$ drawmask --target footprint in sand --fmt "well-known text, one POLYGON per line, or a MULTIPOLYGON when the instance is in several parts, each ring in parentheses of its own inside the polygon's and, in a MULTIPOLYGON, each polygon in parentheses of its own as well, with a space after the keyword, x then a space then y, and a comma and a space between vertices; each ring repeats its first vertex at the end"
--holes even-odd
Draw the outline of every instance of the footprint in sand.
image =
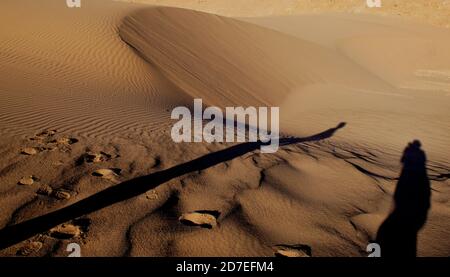
POLYGON ((274 255, 277 257, 312 257, 312 250, 310 246, 302 244, 290 245, 285 245, 281 244, 283 245, 277 245, 273 247, 274 252, 275 251, 274 255))
POLYGON ((94 176, 103 178, 114 182, 118 182, 118 178, 122 170, 118 168, 111 168, 109 169, 100 169, 96 170, 91 174, 94 176))
POLYGON ((81 158, 87 163, 96 163, 108 161, 111 159, 112 155, 109 154, 104 152, 96 153, 88 152, 81 158))
POLYGON ((36 181, 38 181, 38 178, 35 176, 31 175, 31 176, 22 177, 18 182, 18 184, 23 185, 31 185, 36 181))
POLYGON ((51 229, 50 228, 49 235, 52 237, 59 239, 67 239, 76 238, 80 237, 87 232, 90 224, 90 219, 86 218, 81 218, 83 219, 78 219, 74 220, 70 223, 65 223, 57 226, 51 229))
POLYGON ((57 148, 53 146, 48 146, 50 147, 28 147, 21 150, 21 154, 25 155, 29 155, 29 156, 38 154, 39 153, 45 151, 52 151, 56 149, 58 149, 57 148))
POLYGON ((52 194, 53 190, 51 186, 44 184, 42 185, 41 185, 37 191, 37 194, 48 196, 50 196, 52 194))
POLYGON ((28 243, 17 251, 17 255, 24 256, 28 256, 39 251, 42 247, 43 245, 42 243, 37 241, 33 241, 28 243))
POLYGON ((65 136, 58 138, 54 138, 57 132, 56 130, 46 130, 37 134, 33 137, 29 138, 29 140, 34 141, 40 144, 40 147, 30 147, 23 149, 21 153, 27 155, 34 155, 40 152, 45 151, 51 151, 59 148, 60 150, 67 151, 69 146, 78 142, 79 140, 75 138, 65 136))
POLYGON ((59 189, 55 190, 50 186, 46 184, 42 184, 38 189, 36 192, 38 194, 48 196, 52 196, 59 200, 69 200, 72 195, 70 192, 70 191, 63 189, 59 189))
POLYGON ((29 140, 36 141, 40 141, 46 139, 44 138, 49 138, 55 135, 57 131, 58 130, 45 130, 37 134, 33 137, 29 138, 29 140))
POLYGON ((71 138, 64 137, 54 140, 50 141, 50 143, 54 143, 62 145, 66 145, 66 146, 74 144, 78 142, 79 140, 75 138, 71 138))
POLYGON ((150 200, 158 200, 159 197, 156 191, 152 189, 153 190, 150 190, 145 193, 145 197, 150 200))
POLYGON ((59 144, 64 144, 64 145, 68 143, 70 144, 74 143, 78 141, 77 139, 72 139, 62 138, 54 141, 53 137, 56 133, 56 130, 46 130, 37 134, 33 137, 29 138, 29 140, 37 142, 40 145, 37 147, 28 147, 24 148, 21 150, 21 154, 26 155, 35 155, 41 152, 46 151, 51 151, 57 149, 57 147, 53 145, 48 146, 47 144, 57 143, 60 139, 61 143, 59 144), (53 139, 52 141, 49 141, 49 139, 53 139))
POLYGON ((51 229, 49 232, 50 232, 50 236, 55 238, 62 239, 68 239, 80 236, 82 232, 80 226, 78 226, 71 224, 61 224, 56 227, 51 229))
POLYGON ((71 193, 69 191, 61 189, 55 190, 53 194, 56 199, 61 200, 67 200, 71 198, 71 193))
POLYGON ((35 155, 40 152, 40 149, 33 147, 28 147, 26 148, 25 148, 21 150, 21 154, 26 155, 35 155))
POLYGON ((60 200, 67 200, 71 198, 71 194, 70 191, 62 189, 52 190, 54 189, 50 186, 46 184, 42 184, 38 189, 36 193, 42 195, 48 196, 52 196, 57 199, 60 200))
POLYGON ((56 134, 57 130, 53 129, 55 130, 45 130, 40 133, 36 134, 36 137, 48 137, 52 136, 56 134))
POLYGON ((220 215, 220 211, 213 211, 203 210, 184 214, 179 217, 179 221, 183 224, 189 226, 199 226, 199 227, 211 229, 217 226, 217 220, 220 215))

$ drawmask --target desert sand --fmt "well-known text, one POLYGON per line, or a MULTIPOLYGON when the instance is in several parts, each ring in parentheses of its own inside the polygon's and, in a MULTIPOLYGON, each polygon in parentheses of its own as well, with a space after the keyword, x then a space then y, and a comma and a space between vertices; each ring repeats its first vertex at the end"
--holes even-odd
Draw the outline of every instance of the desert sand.
POLYGON ((68 256, 67 244, 79 243, 82 256, 367 256, 366 245, 377 238, 378 229, 393 210, 397 186, 408 180, 408 160, 418 152, 407 151, 402 165, 401 160, 405 147, 414 140, 420 140, 427 157, 426 166, 431 193, 431 205, 417 236, 417 256, 450 256, 450 159, 450 30, 449 1, 392 1, 379 10, 368 10, 358 1, 265 1, 251 1, 82 1, 82 8, 68 9, 64 1, 3 0, 0 5, 0 136, 0 256, 68 256), (218 143, 174 143, 170 137, 172 108, 179 106, 191 107, 194 98, 202 98, 205 103, 223 108, 229 106, 279 106, 283 147, 275 154, 262 154, 254 144, 218 143))
POLYGON ((226 1, 220 0, 117 0, 117 1, 137 3, 143 3, 161 6, 178 7, 207 12, 230 17, 256 17, 279 16, 306 14, 316 14, 335 12, 343 12, 347 14, 373 14, 386 16, 393 16, 442 27, 450 27, 450 23, 448 19, 450 15, 450 2, 446 0, 429 0, 425 1, 411 0, 381 0, 381 7, 377 8, 372 8, 368 6, 366 0, 257 0, 230 0, 226 1))

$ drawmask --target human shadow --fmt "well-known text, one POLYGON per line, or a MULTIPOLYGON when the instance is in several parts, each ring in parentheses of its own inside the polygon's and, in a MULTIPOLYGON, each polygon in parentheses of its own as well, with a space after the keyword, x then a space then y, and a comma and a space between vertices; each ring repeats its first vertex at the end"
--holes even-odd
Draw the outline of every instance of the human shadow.
POLYGON ((421 148, 421 142, 416 140, 406 146, 401 160, 403 167, 401 174, 398 181, 394 195, 394 210, 380 226, 377 235, 376 241, 380 245, 382 257, 415 257, 417 253, 417 235, 419 231, 425 224, 430 206, 431 190, 426 168, 426 154, 421 148))
MULTIPOLYGON (((189 173, 206 169, 256 150, 263 145, 268 145, 271 143, 253 142, 247 142, 230 147, 195 159, 152 174, 135 178, 106 189, 64 208, 14 225, 8 226, 0 230, 0 249, 4 249, 40 233, 44 232, 58 225, 68 221, 142 194, 172 179, 189 173)), ((279 140, 280 144, 286 145, 298 143, 316 141, 331 137, 337 130, 344 127, 346 123, 340 123, 337 127, 309 137, 301 138, 282 138, 279 140)))
POLYGON ((309 137, 297 138, 296 137, 292 138, 283 138, 279 140, 279 145, 282 146, 298 143, 312 141, 317 141, 326 139, 331 137, 340 129, 345 127, 347 123, 345 122, 341 122, 335 127, 324 131, 318 134, 313 135, 309 137))

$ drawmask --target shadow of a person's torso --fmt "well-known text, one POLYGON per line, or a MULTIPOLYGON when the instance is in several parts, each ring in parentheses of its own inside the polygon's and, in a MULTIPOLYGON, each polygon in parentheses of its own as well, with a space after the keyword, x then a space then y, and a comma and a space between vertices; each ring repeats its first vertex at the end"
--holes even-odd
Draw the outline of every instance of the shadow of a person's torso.
POLYGON ((421 148, 420 142, 416 140, 408 145, 405 149, 401 160, 403 167, 394 195, 395 206, 393 211, 382 224, 378 231, 376 240, 380 244, 381 248, 382 257, 398 257, 407 256, 412 257, 416 256, 417 248, 417 236, 418 232, 425 224, 430 206, 430 200, 431 194, 430 183, 426 169, 426 157, 425 153, 421 148))

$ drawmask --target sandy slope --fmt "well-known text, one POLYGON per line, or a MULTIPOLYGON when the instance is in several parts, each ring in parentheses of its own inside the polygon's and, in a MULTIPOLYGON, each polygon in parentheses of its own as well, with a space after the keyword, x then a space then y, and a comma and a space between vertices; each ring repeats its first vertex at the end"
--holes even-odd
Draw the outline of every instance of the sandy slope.
POLYGON ((2 2, 2 11, 9 10, 0 19, 3 26, 1 33, 1 83, 0 88, 5 106, 0 115, 1 130, 7 130, 8 134, 23 135, 25 130, 34 129, 41 129, 48 126, 66 131, 89 136, 107 135, 124 130, 147 126, 156 122, 162 122, 167 108, 175 102, 157 96, 163 94, 175 95, 171 99, 179 99, 177 91, 158 77, 148 64, 134 54, 132 50, 123 43, 117 35, 117 28, 122 18, 137 7, 106 1, 94 1, 77 10, 66 8, 64 1, 47 1, 40 3, 33 1, 21 1, 21 5, 9 0, 2 2))
POLYGON ((71 242, 81 243, 82 256, 273 256, 277 244, 305 244, 311 247, 314 256, 364 256, 367 242, 375 237, 378 227, 390 211, 392 196, 401 167, 399 161, 402 150, 411 139, 420 138, 429 157, 428 170, 432 183, 432 207, 427 223, 419 234, 418 255, 449 256, 450 248, 448 240, 450 219, 449 159, 449 95, 447 39, 444 30, 384 18, 341 15, 302 16, 239 20, 182 9, 159 8, 106 1, 86 1, 80 10, 69 10, 59 1, 8 1, 1 2, 0 58, 0 133, 4 138, 0 145, 0 227, 29 221, 16 229, 6 228, 0 231, 1 255, 66 256, 65 246, 71 242), (174 144, 170 137, 170 109, 180 104, 191 105, 193 96, 215 105, 281 105, 281 129, 287 135, 308 136, 335 126, 340 120, 348 123, 330 139, 323 134, 294 145, 285 146, 274 155, 260 154, 250 148, 236 148, 189 163, 183 163, 228 147, 224 144, 174 144), (178 220, 181 215, 212 225, 212 229, 186 225, 178 220), (325 22, 333 28, 319 34, 293 26, 309 25, 311 29, 325 27, 325 22), (58 131, 41 133, 42 129, 58 131))
POLYGON ((239 21, 203 13, 174 8, 155 8, 138 12, 126 18, 119 32, 120 36, 181 89, 195 97, 201 97, 210 105, 224 106, 249 105, 257 106, 261 104, 268 106, 279 105, 284 97, 294 88, 323 83, 330 83, 358 88, 387 89, 386 85, 374 76, 363 71, 360 67, 327 49, 307 41, 301 40, 239 21), (150 29, 149 26, 158 26, 150 29), (189 21, 189 25, 183 23, 189 21))
MULTIPOLYGON (((391 18, 381 20, 376 17, 363 15, 326 14, 328 15, 311 15, 276 17, 248 18, 244 20, 263 26, 306 40, 317 43, 345 56, 390 85, 389 89, 373 90, 368 87, 361 90, 349 90, 345 88, 321 85, 295 91, 285 101, 288 106, 283 110, 288 112, 287 121, 293 121, 292 118, 309 118, 311 122, 323 122, 325 118, 331 117, 326 108, 333 104, 332 115, 340 117, 344 121, 353 122, 349 128, 352 140, 359 139, 392 149, 401 149, 401 143, 414 137, 422 139, 428 145, 429 154, 444 162, 447 158, 442 151, 450 142, 446 137, 448 122, 447 118, 449 85, 449 54, 447 50, 450 46, 450 32, 446 29, 435 28, 391 18), (310 117, 318 116, 317 112, 310 111, 322 110, 321 120, 315 120, 310 117), (380 140, 381 137, 390 137, 389 141, 380 140), (315 101, 316 105, 310 105, 311 101, 315 101), (358 127, 360 120, 365 122, 358 127), (359 117, 364 113, 364 118, 359 117), (395 135, 391 130, 396 130, 395 135)), ((303 130, 306 123, 301 122, 303 130)))

